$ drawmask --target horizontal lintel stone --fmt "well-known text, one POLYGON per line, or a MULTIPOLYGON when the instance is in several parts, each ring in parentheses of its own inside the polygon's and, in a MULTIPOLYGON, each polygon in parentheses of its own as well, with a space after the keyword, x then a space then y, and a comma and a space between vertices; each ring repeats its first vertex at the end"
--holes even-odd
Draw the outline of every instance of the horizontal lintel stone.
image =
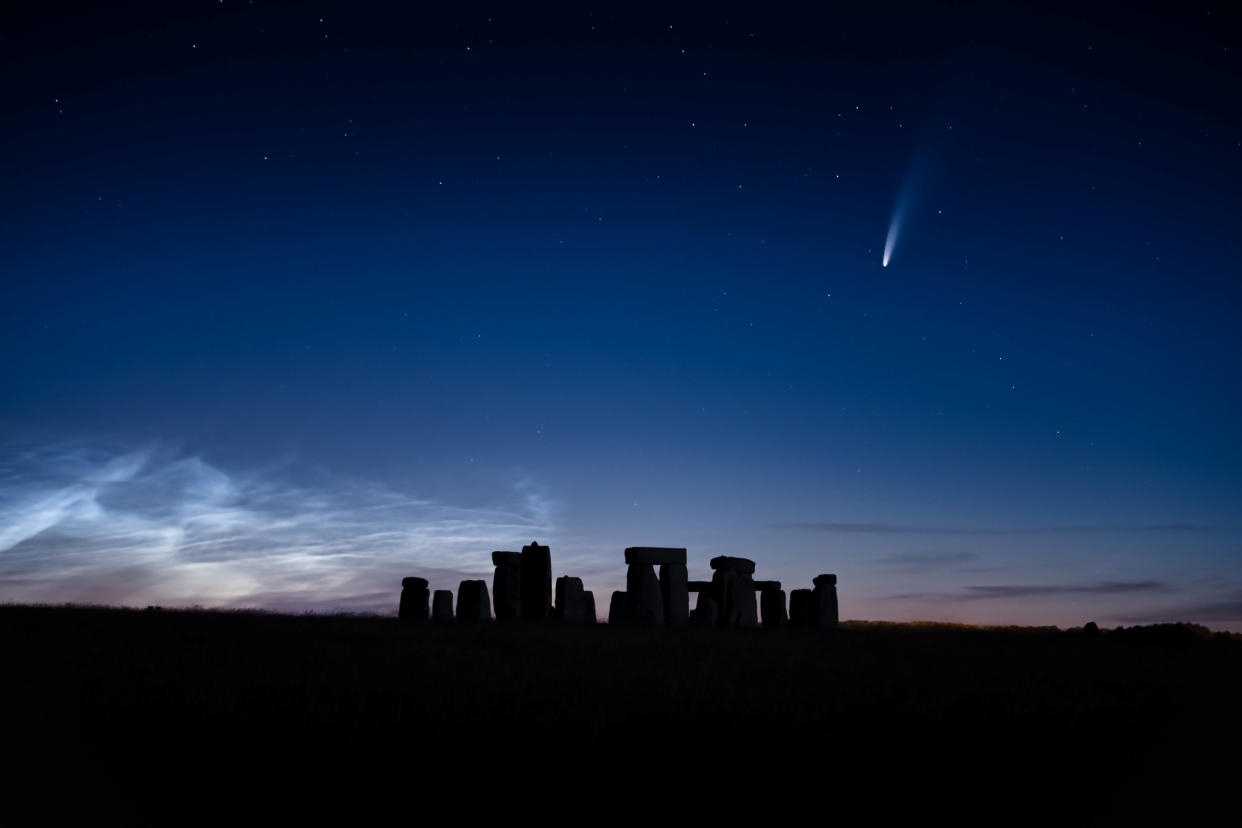
POLYGON ((722 556, 711 559, 710 565, 713 570, 721 570, 739 572, 749 574, 753 574, 755 570, 756 566, 753 560, 738 557, 722 556))
POLYGON ((658 565, 675 564, 686 565, 686 548, 640 547, 625 548, 625 563, 631 565, 635 564, 644 565, 658 565))
POLYGON ((521 553, 512 551, 492 551, 492 556, 493 566, 521 567, 521 553))

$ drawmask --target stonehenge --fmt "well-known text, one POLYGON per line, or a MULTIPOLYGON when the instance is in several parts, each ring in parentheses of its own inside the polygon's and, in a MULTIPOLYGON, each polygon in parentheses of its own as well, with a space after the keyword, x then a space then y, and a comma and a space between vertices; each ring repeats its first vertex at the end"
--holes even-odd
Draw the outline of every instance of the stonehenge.
MULTIPOLYGON (((626 589, 610 593, 608 623, 649 627, 685 625, 776 629, 787 627, 830 629, 840 625, 835 573, 814 576, 812 589, 793 589, 787 597, 780 580, 755 580, 756 561, 727 555, 710 558, 711 580, 689 580, 685 547, 630 547, 625 549, 626 589), (697 595, 694 611, 690 610, 690 593, 697 595)), ((550 547, 533 542, 518 551, 492 551, 494 573, 490 595, 486 581, 469 579, 459 583, 455 606, 452 591, 439 588, 431 595, 427 578, 404 577, 397 615, 402 620, 482 622, 495 621, 555 621, 565 624, 597 624, 598 618, 594 592, 585 589, 581 578, 565 575, 557 577, 553 588, 550 547)))
POLYGON ((688 580, 684 548, 632 547, 625 550, 627 568, 626 613, 623 618, 610 611, 610 623, 675 626, 691 622, 697 626, 754 627, 760 624, 760 608, 764 627, 779 628, 789 623, 784 592, 779 581, 756 581, 752 578, 757 566, 753 560, 739 557, 721 556, 710 559, 712 581, 688 580), (663 621, 659 620, 654 595, 654 584, 660 587, 663 621), (689 593, 696 593, 698 597, 694 612, 689 611, 689 593), (654 579, 654 567, 659 565, 659 577, 654 579))
POLYGON ((428 616, 428 580, 417 577, 407 577, 402 579, 402 590, 399 603, 398 617, 403 620, 426 620, 428 616))
POLYGON ((624 552, 626 565, 650 565, 679 564, 684 566, 686 562, 686 548, 646 547, 628 547, 624 552))
POLYGON ((755 582, 755 584, 760 596, 760 607, 762 624, 764 628, 778 628, 786 625, 788 618, 786 612, 786 594, 780 587, 780 583, 772 581, 755 582))
POLYGON ((495 569, 492 592, 496 620, 501 621, 515 620, 521 617, 521 553, 509 551, 493 551, 492 558, 495 569))
POLYGON ((629 623, 629 601, 626 591, 614 591, 611 596, 609 612, 609 624, 614 624, 623 625, 629 623))
POLYGON ((556 601, 553 616, 556 620, 566 623, 576 624, 585 622, 584 592, 581 578, 562 576, 557 578, 555 591, 556 601))
POLYGON ((665 623, 671 627, 688 623, 689 617, 688 578, 686 564, 661 564, 659 570, 659 582, 661 588, 665 623))
POLYGON ((491 606, 486 582, 482 580, 464 580, 460 583, 457 597, 456 618, 459 622, 479 622, 491 620, 491 606))
POLYGON ((789 610, 789 618, 791 626, 800 627, 810 626, 809 616, 810 614, 811 590, 805 589, 795 589, 790 593, 789 610))
POLYGON ((689 620, 686 559, 686 548, 644 547, 628 547, 624 553, 627 570, 628 611, 625 622, 641 626, 681 625, 689 620), (659 577, 655 571, 655 566, 659 566, 659 577))
POLYGON ((729 571, 753 575, 756 567, 755 562, 751 560, 738 557, 720 556, 711 559, 709 566, 715 571, 729 571))
POLYGON ((839 623, 839 614, 836 590, 836 574, 820 574, 813 579, 814 589, 797 589, 790 594, 789 615, 790 626, 816 628, 836 628, 839 623))
POLYGON ((719 607, 707 591, 701 591, 699 596, 692 620, 696 626, 717 626, 719 617, 719 607))
MULTIPOLYGON (((685 588, 688 593, 696 593, 698 598, 695 610, 689 614, 688 620, 696 626, 712 625, 750 627, 759 624, 758 608, 762 610, 762 626, 770 628, 779 628, 790 623, 786 608, 786 596, 779 581, 755 581, 752 577, 755 567, 754 561, 742 558, 723 556, 711 559, 710 565, 714 571, 712 581, 686 581, 685 588), (756 608, 756 591, 759 595, 760 607, 756 608)), ((665 574, 662 570, 661 579, 663 584, 665 574)))
POLYGON ((752 627, 757 626, 759 621, 757 599, 753 579, 746 575, 739 573, 733 580, 732 585, 733 589, 732 608, 735 620, 733 624, 737 626, 752 627))
POLYGON ((661 626, 664 622, 663 598, 660 584, 652 564, 633 564, 628 567, 627 574, 628 622, 638 626, 661 626))
POLYGON ((834 628, 838 626, 838 606, 836 590, 836 574, 820 574, 813 579, 814 588, 811 596, 809 618, 809 625, 824 628, 834 628))
POLYGON ((454 620, 453 603, 453 593, 449 590, 435 590, 433 597, 432 608, 432 620, 436 622, 447 622, 454 620))
POLYGON ((520 618, 531 621, 546 621, 551 617, 552 599, 552 584, 550 548, 533 541, 530 545, 524 546, 520 555, 520 618))
POLYGON ((710 587, 710 593, 718 608, 718 625, 723 626, 755 626, 758 621, 754 582, 752 576, 755 569, 754 561, 742 558, 722 556, 711 559, 710 565, 714 572, 710 587))

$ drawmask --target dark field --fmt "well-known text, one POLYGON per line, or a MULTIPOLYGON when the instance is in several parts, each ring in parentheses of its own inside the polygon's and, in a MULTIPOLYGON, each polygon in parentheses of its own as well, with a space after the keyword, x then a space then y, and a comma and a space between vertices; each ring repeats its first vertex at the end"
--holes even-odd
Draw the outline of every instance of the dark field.
POLYGON ((521 813, 523 789, 540 803, 531 816, 546 819, 554 803, 618 815, 657 794, 674 798, 653 808, 649 821, 693 813, 744 816, 811 806, 813 821, 864 811, 877 819, 917 813, 951 819, 1027 817, 1047 810, 1063 823, 1170 814, 1178 819, 1236 796, 1242 639, 1189 626, 1152 627, 1100 632, 849 624, 837 631, 681 630, 406 624, 391 618, 3 606, 0 615, 8 756, 21 759, 10 790, 20 795, 57 785, 109 799, 179 797, 188 790, 274 794, 307 804, 307 798, 446 800, 478 817, 521 813))

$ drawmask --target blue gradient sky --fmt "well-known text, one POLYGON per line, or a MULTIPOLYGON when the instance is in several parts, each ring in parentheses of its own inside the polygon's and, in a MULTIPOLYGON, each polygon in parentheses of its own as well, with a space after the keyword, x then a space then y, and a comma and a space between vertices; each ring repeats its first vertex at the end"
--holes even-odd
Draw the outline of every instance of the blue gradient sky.
POLYGON ((474 5, 434 11, 229 1, 102 11, 50 5, 6 14, 0 154, 0 600, 394 610, 400 576, 425 573, 441 589, 490 569, 489 551, 550 542, 555 574, 579 574, 600 596, 623 585, 622 548, 631 545, 687 545, 694 578, 717 553, 756 558, 761 576, 804 587, 817 572, 838 572, 843 617, 1073 625, 1185 620, 1242 630, 1242 384, 1238 254, 1242 157, 1237 22, 1225 9, 913 7, 842 11, 650 10, 624 4, 531 14, 474 5), (888 268, 879 262, 894 213, 902 218, 888 268))

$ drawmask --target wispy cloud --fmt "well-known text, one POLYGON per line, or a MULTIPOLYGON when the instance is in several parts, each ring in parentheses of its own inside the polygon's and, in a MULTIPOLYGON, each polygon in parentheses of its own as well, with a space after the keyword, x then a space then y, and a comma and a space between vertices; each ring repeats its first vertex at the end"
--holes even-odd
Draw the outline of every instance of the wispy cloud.
POLYGON ((946 551, 944 552, 923 552, 890 554, 876 559, 877 563, 898 568, 913 570, 926 570, 961 566, 979 560, 981 556, 977 553, 962 551, 946 551))
POLYGON ((88 601, 131 604, 153 603, 314 608, 388 609, 394 604, 400 576, 425 575, 444 588, 453 588, 461 578, 489 571, 491 550, 552 535, 556 505, 534 481, 518 481, 506 502, 492 507, 461 507, 368 484, 334 479, 294 486, 288 474, 226 471, 201 458, 152 447, 120 451, 74 446, 62 446, 0 456, 0 601, 88 601))
POLYGON ((1236 591, 1224 596, 1217 596, 1195 603, 1184 604, 1118 617, 1121 622, 1129 624, 1141 624, 1184 621, 1200 623, 1242 621, 1242 591, 1236 591))
POLYGON ((775 528, 833 533, 904 534, 959 535, 1031 535, 1113 533, 1177 533, 1203 531, 1206 527, 1182 523, 1128 524, 1075 524, 1035 527, 1003 526, 999 527, 977 526, 945 526, 843 522, 808 522, 779 524, 775 528))
POLYGON ((1003 585, 968 585, 958 592, 928 592, 908 593, 890 596, 894 600, 924 600, 971 601, 993 599, 1015 599, 1064 595, 1097 595, 1155 594, 1176 592, 1177 588, 1164 582, 1150 580, 1138 581, 1106 581, 1082 584, 1023 585, 1019 584, 1003 585))

